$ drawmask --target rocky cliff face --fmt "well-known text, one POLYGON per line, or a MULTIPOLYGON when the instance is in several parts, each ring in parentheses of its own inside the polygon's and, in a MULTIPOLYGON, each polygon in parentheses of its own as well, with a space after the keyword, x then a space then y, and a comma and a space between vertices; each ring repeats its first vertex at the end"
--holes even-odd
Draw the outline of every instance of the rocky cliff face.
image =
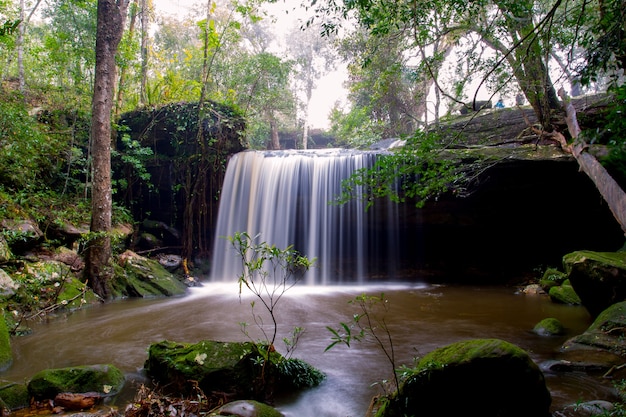
POLYGON ((579 171, 575 160, 565 159, 513 160, 495 165, 482 174, 472 193, 466 197, 445 196, 436 201, 428 203, 422 210, 415 210, 411 233, 407 233, 405 244, 407 255, 413 254, 422 258, 418 265, 436 276, 463 282, 468 277, 493 281, 517 277, 536 268, 550 266, 561 267, 561 259, 565 253, 577 250, 611 251, 620 248, 625 241, 620 228, 589 178, 579 171))

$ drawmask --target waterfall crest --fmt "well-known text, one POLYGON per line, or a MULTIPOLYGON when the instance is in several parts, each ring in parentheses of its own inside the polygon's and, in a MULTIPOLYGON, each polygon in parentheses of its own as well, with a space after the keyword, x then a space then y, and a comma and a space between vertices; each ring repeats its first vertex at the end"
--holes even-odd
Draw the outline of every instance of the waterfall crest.
POLYGON ((342 205, 332 204, 341 193, 341 182, 359 168, 372 166, 376 157, 376 153, 332 149, 309 151, 247 151, 234 155, 229 162, 222 189, 213 254, 211 279, 215 281, 235 281, 241 272, 241 261, 226 238, 238 232, 245 232, 281 249, 291 245, 302 255, 317 261, 304 279, 307 284, 363 283, 392 275, 397 264, 398 244, 398 205, 384 201, 366 211, 364 202, 355 200, 342 205))

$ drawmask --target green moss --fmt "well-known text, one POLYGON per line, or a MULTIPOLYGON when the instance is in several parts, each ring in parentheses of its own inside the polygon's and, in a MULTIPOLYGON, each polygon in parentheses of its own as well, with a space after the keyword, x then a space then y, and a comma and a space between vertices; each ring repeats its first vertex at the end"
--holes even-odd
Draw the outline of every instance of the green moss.
POLYGON ((565 280, 561 285, 550 288, 549 293, 550 298, 555 302, 571 305, 581 305, 581 299, 576 293, 571 284, 569 280, 565 280))
POLYGON ((4 370, 10 366, 13 360, 10 337, 6 322, 4 318, 4 314, 0 314, 0 370, 4 370))
POLYGON ((542 320, 534 327, 533 332, 538 334, 547 336, 552 335, 561 335, 565 332, 564 328, 562 324, 558 319, 554 318, 547 318, 542 320))
POLYGON ((123 266, 116 264, 114 266, 114 277, 109 283, 111 293, 114 298, 135 297, 142 297, 171 296, 184 294, 186 290, 186 286, 156 261, 145 258, 135 255, 128 255, 128 252, 119 256, 124 257, 123 266))
POLYGON ((544 273, 541 278, 539 283, 544 290, 549 291, 549 289, 555 286, 561 285, 567 278, 567 274, 555 268, 548 268, 544 273))
POLYGON ((612 252, 605 252, 583 251, 577 251, 565 255, 563 258, 563 263, 568 274, 571 270, 572 265, 579 263, 586 259, 594 260, 601 264, 606 264, 615 266, 622 269, 626 269, 626 251, 612 252))
POLYGON ((44 370, 34 375, 28 385, 28 389, 30 394, 37 399, 47 399, 54 398, 58 393, 63 392, 83 393, 86 392, 97 392, 103 395, 109 395, 119 393, 125 382, 125 378, 123 373, 113 365, 106 364, 102 365, 81 366, 65 368, 44 370))
POLYGON ((451 364, 460 365, 471 362, 478 358, 485 359, 506 356, 513 358, 525 358, 528 356, 526 352, 520 348, 510 343, 497 339, 476 339, 472 340, 459 342, 440 348, 426 355, 420 360, 415 368, 414 373, 418 373, 435 369, 440 369, 451 364))
POLYGON ((30 402, 30 398, 26 384, 18 384, 2 380, 0 388, 0 398, 4 404, 4 407, 11 411, 22 408, 28 407, 30 402))

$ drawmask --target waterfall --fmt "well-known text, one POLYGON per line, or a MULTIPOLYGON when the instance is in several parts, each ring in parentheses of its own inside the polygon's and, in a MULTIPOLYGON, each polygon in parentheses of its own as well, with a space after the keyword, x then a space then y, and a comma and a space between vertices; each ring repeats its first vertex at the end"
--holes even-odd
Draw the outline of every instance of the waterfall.
POLYGON ((393 275, 398 264, 399 226, 398 205, 390 202, 377 203, 366 211, 364 202, 356 200, 340 205, 332 203, 341 193, 341 182, 359 168, 372 166, 376 157, 376 153, 330 149, 310 151, 248 151, 236 154, 229 161, 222 189, 214 246, 211 279, 215 281, 235 280, 241 272, 241 261, 226 237, 231 236, 238 232, 245 232, 281 249, 291 245, 302 255, 316 260, 315 265, 307 274, 304 281, 309 284, 363 283, 393 275))

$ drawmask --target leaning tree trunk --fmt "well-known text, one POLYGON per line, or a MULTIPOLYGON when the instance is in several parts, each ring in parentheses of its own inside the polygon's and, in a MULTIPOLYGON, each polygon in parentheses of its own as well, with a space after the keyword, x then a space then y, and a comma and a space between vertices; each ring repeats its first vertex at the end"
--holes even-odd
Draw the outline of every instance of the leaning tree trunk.
POLYGON ((96 62, 92 108, 92 121, 91 132, 93 163, 92 209, 91 226, 90 230, 94 237, 89 244, 86 260, 86 271, 94 292, 103 298, 110 298, 108 282, 113 276, 111 261, 112 253, 110 236, 112 221, 111 158, 111 114, 116 73, 115 68, 115 55, 123 33, 128 0, 98 0, 97 11, 96 62))
POLYGON ((566 96, 562 88, 559 93, 564 103, 566 114, 566 119, 569 131, 574 141, 572 144, 568 144, 564 136, 557 133, 555 136, 565 151, 571 153, 577 161, 582 171, 589 176, 605 201, 621 228, 626 234, 626 194, 624 191, 595 157, 586 151, 587 147, 586 143, 579 138, 580 129, 577 121, 576 112, 574 107, 566 96))

